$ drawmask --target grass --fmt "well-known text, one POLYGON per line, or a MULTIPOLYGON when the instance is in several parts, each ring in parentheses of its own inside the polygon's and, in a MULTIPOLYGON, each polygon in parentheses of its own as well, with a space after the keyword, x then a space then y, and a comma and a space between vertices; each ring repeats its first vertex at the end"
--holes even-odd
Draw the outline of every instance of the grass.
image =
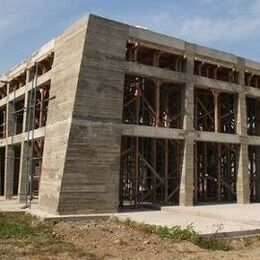
POLYGON ((260 235, 250 235, 252 236, 243 237, 243 239, 245 246, 249 246, 260 242, 260 235))
MULTIPOLYGON (((8 239, 10 243, 14 242, 21 247, 27 245, 33 245, 34 248, 46 248, 50 247, 55 250, 59 249, 60 250, 64 249, 71 252, 75 251, 75 247, 71 244, 57 237, 53 233, 53 228, 56 223, 48 222, 43 222, 36 218, 28 214, 6 213, 0 213, 0 240, 8 239)), ((128 218, 124 221, 114 220, 126 226, 140 230, 147 233, 156 235, 162 238, 165 238, 177 241, 189 241, 202 248, 210 250, 220 250, 227 251, 231 249, 230 245, 230 241, 224 238, 218 238, 218 231, 210 236, 206 237, 195 231, 192 225, 187 226, 185 229, 177 225, 170 228, 165 226, 144 224, 135 222, 128 218)), ((245 242, 249 244, 253 243, 257 238, 248 238, 245 242)))
POLYGON ((43 247, 47 247, 51 246, 53 248, 65 248, 70 251, 74 249, 72 244, 66 242, 61 240, 54 236, 53 231, 53 223, 49 222, 43 222, 36 218, 28 214, 10 213, 4 213, 0 212, 0 239, 7 239, 11 242, 14 241, 16 245, 22 247, 26 245, 32 245, 35 249, 43 247))
POLYGON ((188 225, 185 229, 177 225, 170 228, 166 226, 145 224, 143 223, 138 223, 127 218, 126 220, 122 222, 117 219, 116 221, 118 221, 132 228, 136 228, 150 234, 154 234, 162 238, 166 238, 171 239, 177 241, 189 241, 202 248, 210 250, 220 250, 227 251, 231 249, 229 241, 225 239, 221 239, 217 237, 217 232, 211 236, 205 237, 201 235, 195 231, 192 225, 188 225))
POLYGON ((20 237, 21 238, 29 237, 33 237, 37 236, 36 230, 25 223, 22 223, 13 219, 7 219, 5 215, 1 214, 0 215, 0 238, 20 237))

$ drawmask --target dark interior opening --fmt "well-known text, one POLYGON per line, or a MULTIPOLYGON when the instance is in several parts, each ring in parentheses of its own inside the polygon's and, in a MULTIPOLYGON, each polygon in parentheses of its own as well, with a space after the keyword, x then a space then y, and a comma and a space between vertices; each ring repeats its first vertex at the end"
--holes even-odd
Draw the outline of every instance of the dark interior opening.
POLYGON ((0 138, 5 138, 6 136, 6 106, 5 106, 1 108, 0 113, 0 138))
POLYGON ((19 178, 20 164, 21 149, 21 145, 15 145, 14 148, 14 171, 13 188, 13 195, 18 195, 19 178))
POLYGON ((23 125, 24 111, 24 98, 15 102, 15 112, 14 116, 15 122, 15 134, 19 134, 22 133, 23 129, 23 125))
POLYGON ((0 195, 3 196, 4 194, 4 190, 5 174, 5 147, 1 147, 0 150, 0 195))
POLYGON ((197 156, 197 160, 195 162, 195 202, 236 202, 236 181, 237 177, 238 157, 238 145, 232 144, 226 144, 207 142, 197 142, 195 148, 195 152, 197 156))

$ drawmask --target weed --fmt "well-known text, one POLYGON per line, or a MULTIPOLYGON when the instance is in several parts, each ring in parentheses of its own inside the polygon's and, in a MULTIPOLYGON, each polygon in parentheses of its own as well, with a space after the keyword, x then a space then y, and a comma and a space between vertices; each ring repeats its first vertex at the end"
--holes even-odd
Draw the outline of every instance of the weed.
MULTIPOLYGON (((202 248, 210 250, 221 250, 225 251, 230 250, 230 246, 227 240, 218 238, 217 233, 207 237, 202 236, 202 235, 195 231, 192 224, 188 225, 185 229, 177 225, 170 228, 166 226, 157 225, 153 225, 141 223, 140 224, 128 218, 124 221, 120 223, 122 223, 129 227, 138 229, 147 233, 154 234, 162 238, 166 238, 178 241, 183 241, 183 240, 191 242, 197 245, 202 248)), ((120 220, 116 220, 117 222, 120 220)))

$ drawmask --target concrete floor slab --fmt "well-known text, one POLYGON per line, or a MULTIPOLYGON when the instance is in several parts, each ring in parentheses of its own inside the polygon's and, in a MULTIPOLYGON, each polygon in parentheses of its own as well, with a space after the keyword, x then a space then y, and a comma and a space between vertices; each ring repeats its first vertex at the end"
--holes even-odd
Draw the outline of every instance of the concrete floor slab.
POLYGON ((122 220, 124 220, 128 218, 139 223, 143 223, 167 226, 170 227, 178 225, 184 228, 191 224, 196 231, 202 234, 221 233, 232 235, 239 235, 256 233, 260 234, 260 204, 252 204, 244 205, 234 204, 212 205, 208 205, 189 207, 182 207, 178 206, 168 207, 164 207, 160 210, 149 210, 131 211, 112 214, 99 214, 77 215, 65 215, 61 216, 47 213, 39 209, 36 201, 33 202, 30 209, 20 209, 23 205, 14 200, 4 200, 0 197, 0 211, 5 212, 28 212, 41 218, 50 219, 57 219, 57 218, 66 220, 77 219, 91 219, 112 217, 114 216, 122 220))
POLYGON ((188 207, 175 206, 169 207, 163 207, 160 209, 164 212, 181 213, 190 215, 195 216, 201 216, 209 218, 225 220, 239 223, 256 225, 260 226, 260 203, 244 204, 237 204, 229 204, 207 205, 203 205, 188 207))
POLYGON ((178 225, 185 229, 189 225, 193 226, 194 230, 202 234, 222 233, 238 235, 246 233, 250 234, 255 233, 260 233, 260 225, 247 224, 239 223, 234 221, 230 221, 217 217, 217 218, 200 216, 177 212, 167 211, 148 211, 146 212, 132 212, 126 213, 116 214, 120 219, 124 219, 129 218, 134 221, 141 223, 160 225, 171 227, 178 225))

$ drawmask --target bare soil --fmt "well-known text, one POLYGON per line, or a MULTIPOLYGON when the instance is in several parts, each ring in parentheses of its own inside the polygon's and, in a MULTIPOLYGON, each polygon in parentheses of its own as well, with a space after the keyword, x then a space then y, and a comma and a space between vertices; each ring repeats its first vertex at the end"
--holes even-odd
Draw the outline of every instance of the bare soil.
POLYGON ((159 238, 158 236, 145 233, 141 230, 124 225, 124 224, 113 221, 80 221, 76 222, 60 222, 52 226, 52 231, 53 242, 39 243, 28 242, 26 239, 9 237, 0 239, 0 259, 73 259, 202 259, 251 259, 260 259, 260 241, 259 237, 255 237, 243 239, 238 239, 231 241, 232 250, 226 252, 222 251, 211 251, 200 248, 189 242, 178 242, 167 239, 159 238))

